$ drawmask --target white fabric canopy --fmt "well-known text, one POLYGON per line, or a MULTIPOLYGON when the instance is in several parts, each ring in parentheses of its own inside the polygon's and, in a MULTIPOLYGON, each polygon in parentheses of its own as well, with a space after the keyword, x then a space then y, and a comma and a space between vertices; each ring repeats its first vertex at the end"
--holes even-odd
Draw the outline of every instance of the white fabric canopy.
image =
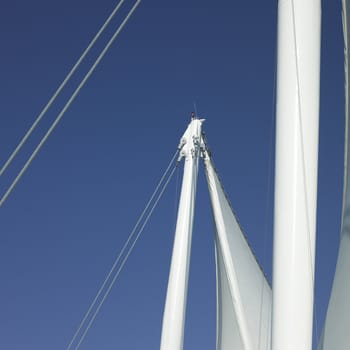
POLYGON ((345 121, 346 126, 345 139, 344 177, 342 223, 339 252, 334 280, 325 323, 319 346, 319 350, 346 350, 350 349, 350 178, 350 159, 349 110, 349 77, 349 51, 350 43, 349 39, 350 29, 350 2, 347 0, 343 0, 343 21, 345 54, 345 121))
POLYGON ((217 175, 210 158, 206 157, 205 162, 206 172, 215 225, 215 240, 217 283, 217 350, 265 350, 270 349, 271 305, 271 289, 239 225, 217 175))

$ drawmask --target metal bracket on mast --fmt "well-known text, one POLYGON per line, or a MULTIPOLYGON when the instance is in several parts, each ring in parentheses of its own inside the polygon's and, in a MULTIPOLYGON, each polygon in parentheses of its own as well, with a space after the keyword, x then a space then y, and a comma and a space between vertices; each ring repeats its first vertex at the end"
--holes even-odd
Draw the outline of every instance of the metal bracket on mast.
POLYGON ((160 350, 182 350, 184 329, 187 294, 188 277, 190 260, 194 209, 198 168, 198 161, 201 154, 202 143, 201 128, 204 119, 191 118, 191 121, 180 141, 178 148, 180 151, 178 162, 185 158, 184 171, 178 213, 172 257, 163 321, 160 350))
POLYGON ((193 118, 189 126, 184 134, 180 140, 178 147, 179 152, 179 156, 177 161, 179 162, 183 159, 181 158, 187 157, 190 155, 194 158, 200 156, 198 155, 202 156, 202 152, 205 147, 201 133, 198 135, 192 134, 190 133, 194 131, 189 130, 191 125, 195 122, 200 123, 200 125, 206 120, 204 119, 199 119, 193 118))

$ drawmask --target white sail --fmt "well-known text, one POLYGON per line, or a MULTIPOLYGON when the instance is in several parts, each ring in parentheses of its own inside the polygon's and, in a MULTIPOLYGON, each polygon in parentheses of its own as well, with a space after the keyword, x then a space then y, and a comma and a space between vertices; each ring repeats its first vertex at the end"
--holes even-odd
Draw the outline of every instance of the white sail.
POLYGON ((339 252, 332 290, 327 312, 323 333, 319 345, 319 350, 347 350, 350 346, 350 334, 349 330, 350 320, 350 281, 349 277, 350 267, 350 175, 350 158, 349 111, 349 62, 350 4, 348 0, 343 0, 343 22, 344 34, 345 56, 345 88, 346 94, 345 99, 346 103, 345 110, 346 121, 345 146, 344 173, 343 207, 342 216, 342 223, 339 252))
POLYGON ((271 289, 239 225, 219 180, 210 158, 206 154, 205 161, 206 172, 215 225, 215 240, 217 283, 217 350, 263 350, 270 349, 271 305, 271 289))

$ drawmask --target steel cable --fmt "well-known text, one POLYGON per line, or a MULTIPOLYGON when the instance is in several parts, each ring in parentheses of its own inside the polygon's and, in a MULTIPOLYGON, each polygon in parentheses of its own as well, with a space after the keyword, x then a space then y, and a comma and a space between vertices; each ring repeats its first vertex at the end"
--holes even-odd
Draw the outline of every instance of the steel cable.
MULTIPOLYGON (((152 194, 145 207, 138 219, 121 250, 114 262, 111 268, 93 300, 79 325, 70 342, 66 350, 70 350, 79 333, 87 320, 96 304, 96 303, 102 292, 105 288, 110 278, 114 272, 124 253, 145 215, 151 204, 154 198, 159 191, 160 186, 161 186, 173 163, 178 154, 178 149, 173 156, 152 194)), ((171 178, 173 174, 176 167, 174 167, 158 196, 137 235, 134 242, 126 255, 126 257, 131 253, 130 249, 132 249, 141 233, 143 229, 165 189, 171 178)), ((116 279, 119 274, 122 267, 125 263, 125 257, 121 264, 121 267, 119 268, 102 300, 102 304, 103 303, 109 292, 116 279)), ((91 320, 95 318, 99 309, 102 305, 100 301, 100 303, 94 314, 87 327, 90 328, 91 324, 92 324, 91 320)), ((80 338, 80 340, 77 346, 79 346, 83 339, 80 338)), ((82 336, 82 337, 86 335, 87 330, 86 329, 82 336)))
POLYGON ((117 5, 105 22, 89 44, 84 51, 73 67, 69 72, 43 109, 39 114, 34 122, 14 150, 6 162, 3 166, 0 171, 0 178, 17 154, 21 149, 36 127, 56 99, 57 97, 68 82, 88 53, 102 34, 112 19, 118 11, 125 0, 121 0, 117 5))
POLYGON ((117 279, 127 260, 145 227, 164 192, 174 173, 176 169, 176 165, 172 170, 162 189, 156 199, 146 218, 139 231, 127 252, 113 278, 108 287, 91 318, 80 338, 74 350, 78 350, 81 344, 85 338, 87 333, 91 327, 97 315, 104 303, 117 279))
POLYGON ((88 72, 83 79, 61 111, 56 118, 51 126, 41 140, 24 165, 3 196, 0 201, 0 207, 4 204, 6 200, 33 160, 42 147, 45 143, 50 135, 62 118, 65 113, 72 103, 93 72, 117 37, 139 4, 140 4, 141 0, 137 0, 136 2, 114 34, 100 54, 88 72))

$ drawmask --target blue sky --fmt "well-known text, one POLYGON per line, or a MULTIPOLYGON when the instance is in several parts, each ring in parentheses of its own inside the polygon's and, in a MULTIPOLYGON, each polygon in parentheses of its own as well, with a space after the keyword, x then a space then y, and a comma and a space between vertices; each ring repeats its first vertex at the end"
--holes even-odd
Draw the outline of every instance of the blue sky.
MULTIPOLYGON (((2 283, 0 295, 0 349, 65 349, 73 333, 171 157, 186 126, 195 102, 200 116, 207 119, 204 126, 217 168, 240 222, 268 276, 271 277, 274 137, 274 85, 276 42, 277 1, 178 1, 144 0, 120 36, 67 113, 0 212, 0 276, 2 283)), ((0 14, 1 63, 0 68, 0 162, 3 163, 116 4, 113 0, 62 1, 58 2, 14 0, 3 5, 0 14)), ((158 348, 174 231, 176 202, 181 172, 173 180, 83 345, 81 349, 158 348)), ((343 44, 340 1, 323 0, 319 180, 317 239, 316 302, 318 335, 321 333, 335 266, 340 225, 343 168, 344 112, 343 44)), ((215 276, 212 223, 204 172, 201 168, 198 187, 185 340, 185 349, 213 349, 215 342, 215 276)), ((81 68, 11 167, 1 179, 0 188, 3 192, 52 121, 130 6, 128 2, 81 68)))

